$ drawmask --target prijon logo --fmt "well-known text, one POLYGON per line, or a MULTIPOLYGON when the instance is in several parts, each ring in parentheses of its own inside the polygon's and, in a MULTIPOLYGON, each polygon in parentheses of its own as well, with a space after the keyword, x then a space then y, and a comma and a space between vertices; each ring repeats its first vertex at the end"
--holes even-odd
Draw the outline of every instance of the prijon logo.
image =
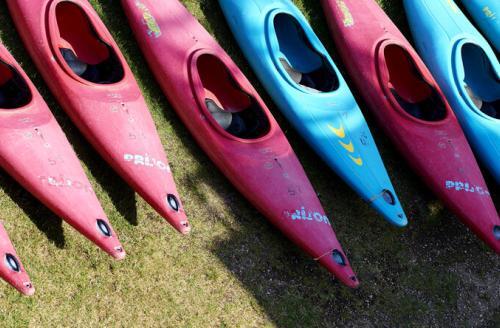
POLYGON ((453 181, 447 180, 446 183, 446 188, 449 190, 461 191, 462 192, 476 193, 479 195, 485 195, 489 196, 490 192, 485 188, 479 186, 475 186, 467 182, 453 181))
POLYGON ((70 188, 79 190, 83 190, 90 193, 94 193, 92 187, 81 182, 77 181, 67 178, 62 175, 58 176, 60 177, 48 176, 39 176, 39 180, 43 183, 48 185, 49 186, 61 188, 70 188))
POLYGON ((161 161, 149 156, 148 154, 144 155, 139 155, 125 154, 123 159, 127 162, 130 162, 138 166, 143 166, 147 167, 156 168, 162 171, 170 172, 170 166, 167 164, 161 161))
POLYGON ((144 25, 146 25, 148 29, 148 35, 157 38, 159 38, 162 34, 161 28, 159 26, 156 20, 149 9, 146 5, 139 1, 134 2, 138 8, 142 11, 143 15, 143 21, 144 25))
POLYGON ((284 216, 292 220, 293 221, 299 220, 306 221, 314 221, 331 225, 330 221, 329 220, 326 215, 324 215, 318 212, 306 211, 305 207, 303 205, 300 210, 296 210, 293 212, 286 211, 284 212, 284 216))

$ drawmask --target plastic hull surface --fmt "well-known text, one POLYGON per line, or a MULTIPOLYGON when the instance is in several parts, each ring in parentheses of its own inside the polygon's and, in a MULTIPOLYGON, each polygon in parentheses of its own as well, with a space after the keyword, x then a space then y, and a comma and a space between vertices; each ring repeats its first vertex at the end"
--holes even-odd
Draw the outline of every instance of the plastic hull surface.
POLYGON ((133 1, 121 1, 133 30, 147 60, 162 88, 180 117, 203 149, 224 174, 249 201, 289 238, 324 266, 344 283, 352 287, 357 286, 358 282, 338 241, 316 195, 299 162, 281 130, 256 92, 234 63, 210 35, 178 1, 133 1), (207 98, 217 98, 222 103, 232 103, 234 107, 251 104, 261 112, 261 118, 268 125, 264 132, 252 138, 243 139, 224 130, 211 115, 207 103, 207 98), (212 80, 213 76, 221 79, 212 80))
POLYGON ((424 60, 442 88, 461 124, 471 145, 482 162, 490 171, 498 183, 500 183, 500 167, 498 163, 500 155, 500 64, 497 57, 489 44, 460 10, 453 1, 424 1, 404 1, 411 29, 414 33, 417 47, 424 60), (491 111, 496 112, 494 116, 488 115, 491 111), (471 89, 475 96, 470 96, 471 89))
POLYGON ((468 11, 474 19, 490 42, 495 47, 497 52, 500 52, 500 1, 494 0, 461 0, 462 4, 466 7, 468 11))

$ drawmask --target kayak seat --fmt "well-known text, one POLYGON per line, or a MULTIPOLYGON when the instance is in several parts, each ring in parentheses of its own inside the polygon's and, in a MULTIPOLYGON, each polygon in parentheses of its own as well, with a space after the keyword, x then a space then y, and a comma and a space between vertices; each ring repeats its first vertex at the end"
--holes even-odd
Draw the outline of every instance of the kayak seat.
POLYGON ((487 115, 500 120, 500 82, 488 57, 484 51, 479 47, 473 44, 465 44, 462 49, 462 57, 465 75, 464 82, 464 86, 469 96, 477 108, 487 115))
POLYGON ((422 75, 413 61, 410 55, 401 47, 397 45, 390 45, 385 48, 384 52, 386 65, 389 76, 389 88, 392 94, 400 106, 409 114, 418 119, 428 121, 438 121, 446 118, 446 106, 440 94, 429 84, 423 79, 422 75))
POLYGON ((297 20, 288 14, 277 14, 274 20, 274 26, 281 53, 279 60, 293 81, 311 91, 318 92, 332 92, 339 88, 339 80, 334 70, 326 59, 324 55, 315 50, 308 39, 305 32, 297 20))
POLYGON ((255 139, 264 136, 269 131, 270 125, 267 117, 256 101, 242 91, 224 64, 219 59, 212 55, 205 54, 199 57, 197 63, 197 68, 205 94, 205 104, 208 111, 219 125, 227 132, 239 138, 246 139, 255 139))
POLYGON ((14 109, 24 107, 31 101, 32 97, 29 87, 20 74, 11 67, 0 61, 0 109, 14 109))
POLYGON ((57 4, 56 11, 56 18, 60 36, 57 45, 62 56, 68 65, 75 74, 88 81, 99 84, 110 84, 118 82, 124 77, 124 69, 118 57, 112 47, 107 44, 100 39, 90 21, 83 10, 76 4, 68 1, 57 4))

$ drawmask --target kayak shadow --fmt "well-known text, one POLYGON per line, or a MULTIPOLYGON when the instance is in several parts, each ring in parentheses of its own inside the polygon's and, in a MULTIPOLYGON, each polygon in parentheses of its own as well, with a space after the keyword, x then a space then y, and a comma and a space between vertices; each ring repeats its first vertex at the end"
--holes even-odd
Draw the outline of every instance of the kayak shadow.
MULTIPOLYGON (((61 249, 65 248, 65 239, 63 230, 62 219, 60 218, 40 202, 32 195, 20 185, 4 171, 2 170, 0 174, 0 189, 4 191, 30 219, 40 231, 44 233, 49 241, 53 243, 57 247, 61 249)), ((0 216, 2 216, 1 211, 0 216)))
MULTIPOLYGON (((84 137, 80 133, 76 127, 72 126, 72 132, 68 135, 68 139, 78 153, 78 156, 86 165, 91 174, 95 179, 98 184, 93 187, 102 188, 105 193, 110 197, 112 205, 118 212, 131 226, 138 226, 138 216, 136 204, 136 193, 113 169, 100 155, 84 137)), ((103 200, 100 199, 101 203, 104 204, 103 200)))

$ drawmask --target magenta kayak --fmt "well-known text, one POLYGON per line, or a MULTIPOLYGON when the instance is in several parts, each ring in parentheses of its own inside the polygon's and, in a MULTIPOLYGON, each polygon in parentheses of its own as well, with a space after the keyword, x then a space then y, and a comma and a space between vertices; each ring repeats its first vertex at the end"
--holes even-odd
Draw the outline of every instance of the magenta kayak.
POLYGON ((179 232, 188 234, 190 227, 176 188, 167 158, 153 120, 133 75, 117 45, 97 14, 86 0, 34 0, 32 1, 7 1, 13 19, 26 46, 34 61, 51 90, 71 119, 83 134, 100 154, 124 180, 179 232))

